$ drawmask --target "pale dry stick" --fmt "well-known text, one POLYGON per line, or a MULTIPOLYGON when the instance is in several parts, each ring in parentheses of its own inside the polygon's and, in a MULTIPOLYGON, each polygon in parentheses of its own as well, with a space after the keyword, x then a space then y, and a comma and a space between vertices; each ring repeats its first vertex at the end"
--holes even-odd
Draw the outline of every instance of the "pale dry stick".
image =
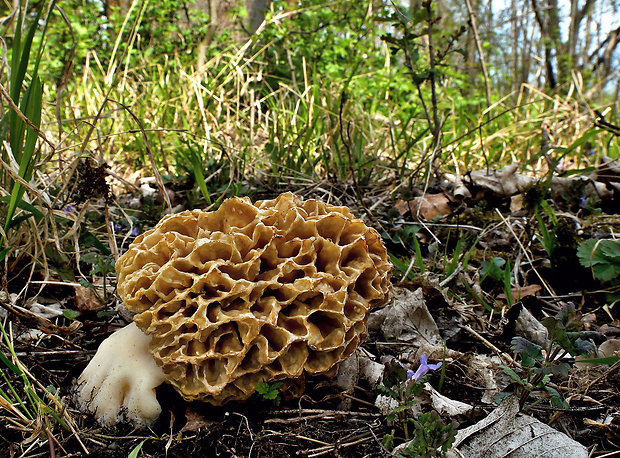
MULTIPOLYGON (((0 37, 0 43, 2 43, 2 56, 0 59, 0 74, 4 74, 8 61, 7 56, 7 50, 8 46, 2 37, 0 37)), ((8 24, 10 18, 14 18, 14 15, 19 11, 16 7, 10 15, 3 20, 4 24, 8 24)))
POLYGON ((54 285, 63 286, 70 286, 77 287, 82 286, 80 283, 74 282, 50 281, 52 280, 33 280, 29 283, 36 284, 54 285))
POLYGON ((40 194, 36 189, 32 187, 30 183, 24 180, 19 174, 16 170, 19 170, 19 166, 14 158, 9 144, 5 141, 3 141, 5 151, 9 153, 9 162, 12 164, 8 164, 0 158, 0 163, 13 180, 17 182, 26 190, 36 195, 40 194))
MULTIPOLYGON (((431 175, 430 171, 433 167, 436 155, 440 147, 440 142, 438 138, 431 154, 429 158, 429 172, 427 175, 422 194, 422 199, 427 193, 428 189, 430 185, 430 179, 431 175)), ((421 205, 418 205, 416 213, 416 217, 419 221, 419 222, 428 232, 438 244, 442 244, 441 243, 437 236, 431 231, 427 225, 420 216, 420 211, 421 205)), ((439 134, 441 134, 441 130, 443 126, 443 120, 438 129, 439 134)))
POLYGON ((141 121, 127 106, 120 102, 112 99, 107 99, 110 101, 117 104, 125 109, 138 125, 143 139, 145 148, 151 164, 152 170, 160 191, 169 210, 173 208, 168 194, 166 191, 163 181, 156 164, 151 146, 141 121))
MULTIPOLYGON (((8 154, 10 165, 5 162, 0 158, 0 163, 14 181, 20 184, 24 190, 29 191, 32 195, 37 197, 47 209, 48 215, 53 212, 48 197, 46 200, 47 195, 38 190, 30 183, 25 181, 18 173, 19 168, 13 155, 10 146, 5 140, 4 143, 5 150, 8 154)), ((38 241, 41 243, 41 248, 43 245, 38 230, 36 230, 36 225, 29 217, 28 224, 33 225, 33 230, 29 233, 35 237, 34 245, 37 246, 35 242, 38 241)), ((46 278, 48 273, 46 258, 43 254, 43 263, 45 268, 46 278)), ((8 240, 7 235, 4 231, 2 233, 6 240, 8 240)), ((27 244, 23 244, 22 251, 26 249, 27 244)), ((39 259, 36 255, 33 259, 39 259)))
POLYGON ((70 326, 66 327, 62 327, 55 324, 46 318, 38 315, 27 309, 12 303, 10 303, 5 299, 0 301, 0 306, 18 317, 28 319, 37 323, 37 326, 42 326, 44 330, 50 333, 55 333, 67 335, 74 333, 82 326, 82 323, 76 320, 72 322, 70 326))
POLYGON ((299 452, 300 455, 305 455, 310 458, 325 455, 331 453, 337 450, 337 449, 350 447, 367 441, 373 439, 372 435, 365 435, 360 438, 355 440, 351 442, 320 447, 316 449, 299 452))
MULTIPOLYGON (((62 249, 60 242, 64 237, 59 236, 59 233, 56 222, 56 216, 62 216, 67 219, 71 220, 67 213, 61 212, 54 210, 53 203, 49 201, 49 197, 47 194, 39 195, 38 196, 44 203, 48 211, 48 216, 51 215, 48 219, 48 224, 43 225, 43 230, 45 234, 45 240, 49 241, 48 231, 51 231, 51 237, 58 252, 61 253, 66 253, 66 251, 62 249), (47 200, 43 198, 45 196, 47 200)), ((72 229, 76 231, 79 227, 80 220, 74 220, 73 223, 72 229)))
POLYGON ((138 193, 140 192, 140 188, 132 183, 131 183, 120 176, 111 170, 107 169, 109 170, 106 170, 107 175, 111 176, 117 180, 122 184, 127 187, 131 189, 132 193, 138 193))
POLYGON ((296 422, 320 419, 328 419, 337 416, 348 416, 366 418, 377 418, 383 415, 379 413, 361 412, 356 412, 336 410, 306 409, 299 410, 291 410, 273 411, 272 414, 277 415, 288 415, 299 414, 299 417, 282 419, 276 418, 266 419, 263 423, 281 423, 296 422), (301 414, 309 414, 311 415, 301 416, 301 414))
MULTIPOLYGON (((53 210, 53 215, 56 217, 60 217, 67 220, 72 221, 72 226, 62 236, 58 237, 58 232, 54 223, 52 231, 56 238, 60 241, 68 239, 74 235, 81 227, 82 220, 87 210, 87 206, 83 206, 79 213, 74 213, 69 210, 53 210)), ((67 252, 63 250, 57 245, 57 249, 61 252, 65 253, 67 252)), ((51 221, 56 218, 50 218, 51 221)))
POLYGON ((116 208, 120 211, 123 216, 129 223, 129 229, 123 239, 121 243, 121 249, 125 244, 130 236, 132 236, 133 228, 134 230, 134 225, 133 221, 121 206, 115 201, 116 205, 116 208))
POLYGON ((413 255, 410 262, 408 267, 404 274, 402 276, 402 280, 406 280, 413 267, 416 260, 416 255, 413 255))
MULTIPOLYGON (((441 227, 459 229, 465 229, 473 231, 478 231, 484 233, 486 229, 471 225, 463 224, 438 223, 425 223, 430 227, 441 227)), ((409 225, 414 225, 418 224, 416 221, 412 223, 403 223, 409 225)))
MULTIPOLYGON (((77 269, 79 274, 82 278, 87 279, 86 275, 82 272, 80 258, 81 260, 81 252, 78 233, 77 230, 73 231, 71 236, 73 240, 73 244, 75 252, 76 257, 76 261, 75 265, 77 269)), ((90 199, 88 199, 83 205, 79 215, 74 226, 77 226, 82 220, 82 216, 86 213, 90 199)))
POLYGON ((172 445, 174 436, 174 428, 175 418, 174 413, 170 412, 169 432, 169 436, 164 447, 165 452, 165 456, 167 456, 170 448, 172 445))
POLYGON ((26 417, 21 411, 16 408, 14 404, 10 402, 2 396, 0 396, 0 409, 3 409, 9 412, 18 418, 20 420, 13 419, 6 417, 5 418, 9 421, 15 425, 19 427, 23 427, 29 425, 32 421, 26 417), (22 422, 20 425, 19 421, 21 421, 22 422))
POLYGON ((350 399, 357 402, 368 406, 374 408, 376 407, 374 403, 372 403, 346 393, 342 393, 342 396, 346 398, 350 399))
MULTIPOLYGON (((523 256, 523 251, 519 251, 516 256, 515 259, 512 271, 512 274, 514 279, 514 283, 515 289, 517 293, 517 297, 520 298, 521 290, 520 281, 521 263, 523 256)), ((502 318, 503 316, 505 308, 502 308, 502 318)), ((513 303, 515 303, 515 299, 513 296, 513 303)))
POLYGON ((491 105, 491 98, 489 81, 488 76, 488 72, 485 61, 484 57, 484 53, 481 45, 479 36, 478 32, 476 16, 471 5, 470 0, 466 0, 466 4, 470 18, 470 23, 473 34, 474 41, 476 46, 482 69, 484 79, 485 83, 486 95, 487 107, 491 105))
POLYGON ((39 358, 47 358, 55 356, 59 357, 64 356, 69 356, 80 355, 85 354, 83 350, 53 350, 49 351, 35 351, 19 352, 15 352, 15 354, 18 358, 31 356, 39 358))
POLYGON ((586 395, 591 387, 595 384, 599 382, 601 380, 607 377, 613 372, 619 369, 620 367, 620 360, 618 361, 617 361, 610 367, 600 376, 588 384, 585 389, 583 395, 586 395))
MULTIPOLYGON (((61 170, 59 165, 58 171, 59 175, 66 177, 65 181, 60 189, 54 197, 51 204, 52 208, 54 208, 59 200, 61 199, 69 185, 70 179, 73 175, 78 164, 79 152, 64 159, 64 162, 69 163, 69 164, 66 168, 61 170)), ((77 145, 73 144, 59 150, 59 154, 63 152, 76 147, 77 145)), ((51 162, 52 155, 48 155, 43 159, 44 163, 46 161, 51 162)), ((58 177, 56 177, 50 182, 54 182, 58 177)), ((74 187, 78 185, 75 183, 74 187)), ((68 133, 67 136, 68 137, 70 133, 68 133)), ((75 130, 73 131, 77 130, 77 126, 75 130)))
POLYGON ((462 269, 462 265, 460 262, 459 264, 451 274, 439 283, 439 287, 443 287, 459 274, 461 273, 462 269))
POLYGON ((547 290, 552 296, 556 295, 555 291, 547 283, 542 277, 538 271, 534 266, 533 260, 530 256, 520 240, 517 236, 512 228, 508 222, 502 214, 497 208, 496 211, 497 213, 511 233, 519 245, 525 256, 532 267, 536 275, 547 290))
MULTIPOLYGON (((27 222, 31 227, 30 233, 34 239, 31 243, 34 249, 32 259, 40 260, 43 266, 44 278, 49 278, 50 273, 46 254, 45 256, 44 244, 33 220, 30 217, 27 222)), ((18 297, 26 297, 26 292, 29 288, 36 269, 37 263, 33 261, 30 265, 30 271, 28 278, 23 287, 18 293, 18 297)), ((42 284, 35 296, 41 293, 45 286, 42 284)), ((23 249, 25 250, 28 244, 24 244, 23 249)))
MULTIPOLYGON (((107 233, 112 256, 117 260, 119 255, 118 247, 116 241, 116 233, 114 228, 114 224, 110 221, 109 214, 109 208, 107 202, 104 205, 104 216, 107 233)), ((167 192, 163 194, 167 196, 167 192)))
POLYGON ((328 446, 332 446, 329 443, 315 439, 312 438, 299 435, 291 435, 297 439, 307 440, 307 441, 315 443, 321 445, 328 446))
POLYGON ((316 439, 292 433, 284 432, 277 431, 268 429, 264 429, 260 432, 265 434, 265 436, 273 435, 274 436, 285 436, 292 437, 296 439, 300 439, 315 443, 321 445, 332 446, 329 443, 316 439))
POLYGON ((383 444, 378 438, 373 430, 370 426, 371 425, 367 425, 369 430, 375 441, 380 446, 383 451, 384 456, 393 456, 390 452, 383 444))
MULTIPOLYGON (((231 412, 232 414, 240 417, 244 420, 250 436, 250 438, 253 442, 254 438, 247 417, 237 412, 231 412)), ((241 427, 241 423, 240 422, 239 427, 237 433, 237 437, 239 434, 239 432, 241 427)))
POLYGON ((620 451, 612 451, 614 452, 610 452, 603 455, 598 455, 598 457, 596 458, 606 458, 614 456, 616 456, 620 455, 620 451))
POLYGON ((23 457, 27 456, 31 456, 30 452, 36 447, 43 447, 44 441, 39 437, 38 437, 41 432, 41 426, 37 424, 33 428, 33 434, 31 434, 31 441, 28 447, 23 452, 21 456, 23 457))
POLYGON ((461 325, 460 327, 471 334, 473 336, 480 340, 483 344, 503 358, 510 362, 511 364, 518 365, 518 363, 508 354, 502 351, 484 337, 478 333, 478 332, 471 328, 467 325, 461 325))

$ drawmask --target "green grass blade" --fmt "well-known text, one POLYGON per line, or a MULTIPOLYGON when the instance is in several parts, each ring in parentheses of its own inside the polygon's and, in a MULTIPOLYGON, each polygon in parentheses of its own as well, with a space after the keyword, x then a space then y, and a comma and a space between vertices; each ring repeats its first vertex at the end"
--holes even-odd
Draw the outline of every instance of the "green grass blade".
MULTIPOLYGON (((23 112, 28 100, 26 95, 20 104, 20 96, 28 67, 33 39, 42 13, 42 8, 40 8, 34 20, 30 26, 23 45, 21 42, 21 26, 25 18, 25 12, 20 8, 20 23, 16 28, 13 50, 11 74, 11 84, 10 93, 14 103, 20 106, 23 112)), ((16 161, 21 164, 21 157, 23 146, 23 138, 25 134, 25 123, 19 117, 16 112, 11 111, 9 115, 9 143, 16 161)))
MULTIPOLYGON (((19 176, 26 181, 30 180, 36 158, 35 156, 36 144, 38 136, 36 132, 28 128, 23 154, 20 161, 19 176)), ((40 127, 42 104, 42 86, 38 77, 35 76, 27 92, 29 101, 26 107, 25 115, 31 120, 36 127, 40 127)), ((14 182, 4 227, 6 233, 13 222, 13 216, 16 210, 25 190, 19 182, 14 182)), ((25 129, 25 124, 20 118, 20 121, 25 129)))

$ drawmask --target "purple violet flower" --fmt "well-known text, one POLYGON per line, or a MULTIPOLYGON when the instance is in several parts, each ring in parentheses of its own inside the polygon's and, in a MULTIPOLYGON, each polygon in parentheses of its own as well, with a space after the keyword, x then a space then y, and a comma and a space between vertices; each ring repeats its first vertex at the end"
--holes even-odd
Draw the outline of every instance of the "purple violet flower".
POLYGON ((420 358, 420 365, 415 372, 411 370, 407 370, 407 380, 412 379, 415 383, 431 370, 438 370, 442 365, 442 361, 435 364, 427 364, 427 355, 423 354, 420 358))
POLYGON ((136 237, 138 234, 138 230, 137 226, 134 226, 132 230, 131 231, 131 236, 136 237))
POLYGON ((580 198, 580 201, 579 206, 581 209, 585 209, 587 205, 587 198, 588 197, 584 196, 580 198))

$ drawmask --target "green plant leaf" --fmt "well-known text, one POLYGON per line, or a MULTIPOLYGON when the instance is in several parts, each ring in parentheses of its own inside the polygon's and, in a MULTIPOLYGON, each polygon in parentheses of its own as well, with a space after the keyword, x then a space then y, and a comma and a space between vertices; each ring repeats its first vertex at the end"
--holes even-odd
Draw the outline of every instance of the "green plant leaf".
POLYGON ((554 362, 548 366, 549 372, 554 375, 558 375, 565 378, 568 377, 568 372, 570 368, 569 364, 565 362, 554 362))
POLYGON ((579 336, 573 343, 573 352, 570 353, 574 356, 584 356, 589 354, 594 353, 595 349, 594 343, 588 340, 584 340, 579 336))
POLYGON ((579 359, 579 361, 577 362, 583 363, 602 364, 610 366, 614 365, 616 362, 620 361, 620 356, 610 356, 612 357, 593 358, 589 358, 579 359))
POLYGON ((568 409, 569 407, 568 403, 565 401, 557 390, 545 384, 544 388, 550 396, 551 402, 554 407, 561 409, 568 409))
POLYGON ((538 362, 542 362, 544 359, 541 346, 537 345, 522 337, 514 337, 511 342, 512 346, 511 347, 514 352, 521 356, 523 366, 532 367, 538 362))
POLYGON ((395 399, 398 399, 399 397, 398 393, 394 390, 390 388, 388 388, 382 384, 376 384, 375 388, 380 394, 391 397, 395 399))
POLYGON ((499 257, 495 257, 490 261, 482 261, 480 273, 481 273, 481 282, 485 277, 489 276, 498 282, 503 280, 504 271, 503 267, 506 262, 505 260, 499 257))
POLYGON ((562 306, 560 310, 555 317, 558 322, 560 322, 567 331, 580 331, 582 327, 582 316, 580 311, 577 311, 575 306, 572 302, 568 302, 562 306))
POLYGON ((524 382, 520 376, 511 368, 507 366, 501 365, 500 367, 504 373, 510 377, 513 381, 520 385, 524 385, 524 382))
POLYGON ((257 393, 265 400, 272 401, 275 405, 279 405, 280 401, 280 393, 279 389, 284 382, 278 381, 271 383, 263 382, 259 382, 256 387, 257 393))
POLYGON ((407 380, 407 372, 397 360, 393 360, 386 363, 383 376, 383 384, 388 388, 392 388, 393 386, 397 386, 401 383, 407 380))
POLYGON ((591 268, 595 278, 601 281, 610 281, 620 277, 620 241, 614 240, 601 240, 589 239, 579 244, 577 251, 578 260, 582 266, 591 268))
POLYGON ((21 376, 23 373, 20 368, 11 362, 4 354, 4 353, 0 352, 0 361, 2 361, 7 367, 11 371, 18 376, 21 376))
POLYGON ((512 307, 514 301, 512 296, 512 292, 511 273, 510 262, 506 262, 503 274, 504 294, 505 294, 508 307, 512 307))
POLYGON ((394 435, 392 434, 385 434, 381 442, 384 447, 389 451, 393 450, 394 446, 394 435))
POLYGON ((144 439, 129 453, 128 458, 137 458, 141 449, 144 444, 148 439, 144 439))
POLYGON ((66 309, 62 311, 64 317, 72 321, 78 318, 81 314, 81 312, 76 310, 66 309))
POLYGON ((605 240, 601 243, 600 247, 602 254, 607 258, 611 258, 620 259, 620 240, 605 240))

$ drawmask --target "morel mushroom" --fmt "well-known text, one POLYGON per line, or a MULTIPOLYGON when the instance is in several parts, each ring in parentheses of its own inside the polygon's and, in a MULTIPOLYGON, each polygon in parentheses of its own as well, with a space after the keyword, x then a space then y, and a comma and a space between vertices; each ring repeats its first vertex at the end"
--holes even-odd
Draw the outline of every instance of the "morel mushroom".
MULTIPOLYGON (((304 373, 334 375, 339 363, 351 355, 366 335, 368 314, 374 308, 384 305, 389 298, 391 266, 387 252, 377 232, 352 215, 348 209, 314 200, 303 201, 288 192, 273 200, 258 201, 254 206, 247 197, 225 200, 217 211, 209 212, 195 210, 165 217, 151 230, 138 237, 117 261, 118 292, 127 308, 135 313, 134 322, 150 339, 148 346, 153 358, 168 382, 188 401, 205 401, 217 405, 233 400, 245 400, 254 393, 259 382, 302 377, 304 373)), ((101 410, 118 409, 124 404, 122 399, 114 405, 103 405, 95 400, 97 388, 86 381, 88 368, 79 380, 78 403, 87 410, 96 411, 100 420, 106 422, 101 410)), ((134 423, 151 423, 151 417, 138 422, 131 418, 134 423)), ((118 352, 113 358, 123 358, 118 352)))

